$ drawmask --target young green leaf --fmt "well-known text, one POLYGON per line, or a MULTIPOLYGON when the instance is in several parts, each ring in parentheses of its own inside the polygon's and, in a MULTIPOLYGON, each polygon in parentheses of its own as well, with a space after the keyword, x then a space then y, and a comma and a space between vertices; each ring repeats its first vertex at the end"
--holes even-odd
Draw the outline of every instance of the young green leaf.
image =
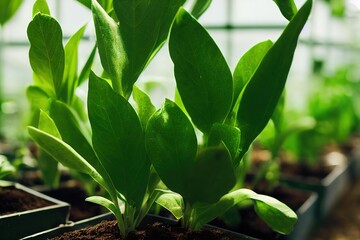
POLYGON ((59 186, 60 180, 60 171, 58 167, 58 162, 50 155, 46 152, 41 149, 40 148, 37 160, 39 168, 41 171, 41 175, 43 180, 46 185, 52 188, 56 188, 59 186))
POLYGON ((146 127, 146 125, 148 121, 151 116, 156 110, 155 106, 153 105, 149 96, 144 92, 138 88, 139 87, 134 86, 133 93, 133 97, 135 102, 136 102, 139 118, 142 124, 144 130, 146 127))
POLYGON ((121 38, 118 24, 112 19, 100 5, 96 0, 92 0, 92 6, 93 18, 96 32, 97 42, 100 58, 103 68, 110 77, 114 89, 117 93, 122 95, 124 94, 121 80, 122 78, 122 70, 128 62, 127 57, 123 43, 123 41, 121 38))
POLYGON ((77 118, 75 113, 65 104, 61 102, 57 101, 53 101, 50 107, 50 115, 54 120, 58 129, 61 134, 63 140, 68 144, 75 150, 95 168, 102 176, 106 176, 106 171, 104 170, 95 153, 91 145, 91 138, 84 126, 81 125, 81 121, 77 118))
POLYGON ((78 83, 78 87, 79 86, 89 78, 90 71, 94 61, 96 53, 96 49, 97 49, 96 45, 95 45, 92 50, 88 58, 79 75, 77 85, 78 83))
POLYGON ((129 204, 134 205, 139 208, 142 204, 148 181, 150 169, 150 163, 147 158, 145 149, 144 134, 140 121, 135 111, 125 98, 113 91, 108 83, 91 72, 89 84, 88 107, 89 117, 93 132, 93 146, 99 159, 111 178, 117 190, 125 197, 129 204))
MULTIPOLYGON (((58 166, 58 162, 51 156, 47 153, 40 149, 39 151, 39 155, 38 159, 39 167, 41 170, 42 176, 44 180, 47 185, 56 188, 59 184, 60 178, 60 172, 58 166)), ((40 113, 38 127, 39 129, 60 139, 61 139, 61 136, 54 122, 44 111, 40 110, 40 113)))
POLYGON ((86 201, 101 205, 110 211, 115 215, 117 214, 117 208, 113 202, 106 198, 101 196, 92 196, 85 199, 86 201))
POLYGON ((47 109, 51 100, 50 101, 50 96, 44 91, 43 91, 41 87, 32 85, 27 88, 26 93, 28 99, 30 103, 32 109, 43 109, 43 110, 47 109))
POLYGON ((235 127, 229 125, 217 123, 216 123, 212 126, 208 139, 208 146, 218 146, 222 144, 225 144, 226 148, 229 150, 234 167, 236 167, 238 163, 237 164, 235 160, 238 153, 238 151, 240 144, 240 138, 241 134, 239 128, 235 127))
POLYGON ((160 1, 138 0, 134 0, 130 1, 114 1, 114 9, 120 24, 120 31, 126 53, 128 60, 127 64, 122 66, 123 74, 122 83, 124 95, 127 99, 130 95, 134 84, 138 77, 166 40, 172 22, 180 6, 184 4, 185 0, 166 0, 160 1))
POLYGON ((10 163, 6 158, 5 156, 1 155, 0 156, 0 179, 1 179, 6 176, 15 172, 15 170, 16 170, 14 166, 10 164, 10 163))
POLYGON ((192 7, 191 14, 192 15, 196 18, 198 19, 209 7, 212 1, 213 0, 196 0, 193 5, 192 7))
POLYGON ((87 25, 84 25, 70 38, 65 47, 65 62, 64 73, 61 92, 61 99, 65 99, 67 102, 71 103, 76 89, 78 86, 78 79, 77 75, 78 67, 78 51, 79 45, 87 25))
MULTIPOLYGON (((97 0, 97 1, 107 13, 110 13, 113 9, 113 0, 97 0)), ((92 7, 92 0, 75 0, 80 3, 89 9, 93 8, 92 7)))
POLYGON ((10 0, 12 1, 6 0, 0 0, 0 26, 3 25, 14 15, 21 5, 23 1, 24 0, 10 0))
POLYGON ((283 234, 287 234, 291 232, 297 220, 297 216, 291 209, 281 202, 274 198, 265 195, 257 194, 251 197, 251 199, 254 200, 254 206, 257 213, 273 230, 283 234))
POLYGON ((184 205, 182 196, 176 193, 169 191, 162 193, 158 198, 157 197, 156 203, 160 205, 169 211, 170 211, 173 216, 177 219, 181 219, 183 217, 183 213, 184 205))
POLYGON ((32 15, 33 18, 37 13, 42 13, 48 15, 50 15, 50 11, 46 0, 36 0, 33 6, 32 15))
POLYGON ((225 119, 230 109, 233 97, 233 88, 231 72, 220 50, 208 33, 186 10, 181 9, 178 13, 172 27, 169 43, 170 54, 175 68, 174 70, 178 89, 185 107, 195 125, 204 133, 208 133, 212 125, 217 122, 222 123, 225 119))
POLYGON ((177 105, 169 100, 166 100, 163 108, 157 111, 149 120, 146 131, 146 146, 149 157, 163 182, 170 189, 182 195, 186 201, 192 203, 200 201, 203 202, 215 202, 224 194, 228 192, 235 183, 235 176, 228 150, 223 146, 210 147, 197 151, 197 143, 194 130, 189 120, 177 105))
POLYGON ((235 174, 230 155, 226 147, 222 145, 222 146, 204 148, 198 151, 194 164, 190 170, 190 175, 187 183, 188 187, 186 195, 183 195, 184 199, 192 204, 198 202, 205 202, 212 203, 217 201, 224 195, 230 191, 235 184, 236 180, 235 174))
POLYGON ((296 14, 297 12, 297 8, 294 2, 294 0, 272 0, 276 3, 280 10, 282 14, 286 19, 290 21, 296 14))
POLYGON ((247 189, 239 189, 223 196, 217 203, 213 204, 209 204, 199 203, 194 206, 194 225, 195 223, 194 229, 199 229, 205 224, 216 218, 216 217, 221 215, 233 207, 244 201, 252 200, 255 205, 255 209, 261 218, 268 224, 272 227, 272 229, 281 233, 287 234, 291 232, 297 220, 296 214, 288 207, 286 205, 271 197, 259 194, 247 189))
POLYGON ((109 183, 105 182, 102 177, 97 171, 70 146, 63 141, 45 132, 33 127, 28 127, 28 131, 30 135, 41 148, 59 162, 65 166, 77 171, 85 173, 91 176, 97 182, 106 189, 109 189, 109 183))
POLYGON ((243 89, 251 78, 261 62, 265 55, 268 51, 273 45, 272 41, 268 40, 259 43, 254 46, 243 55, 238 62, 233 74, 234 91, 233 108, 238 100, 239 100, 240 94, 243 89))
POLYGON ((175 103, 171 102, 170 100, 166 100, 164 106, 152 115, 147 126, 145 140, 146 138, 146 148, 150 159, 160 177, 167 186, 167 187, 183 196, 187 193, 188 189, 187 182, 190 172, 193 166, 197 150, 197 139, 192 124, 186 116, 175 103))
POLYGON ((31 45, 29 53, 30 63, 34 72, 37 76, 43 89, 47 89, 48 90, 58 97, 60 96, 61 86, 63 76, 65 56, 62 41, 62 32, 60 26, 56 20, 50 16, 38 13, 29 24, 27 31, 28 37, 31 45))
POLYGON ((297 42, 299 35, 307 20, 311 10, 312 4, 312 0, 308 0, 295 16, 290 22, 280 37, 268 51, 261 62, 254 74, 241 93, 241 98, 237 118, 239 127, 241 131, 241 136, 242 154, 244 154, 254 139, 264 128, 271 117, 282 93, 292 61, 297 42))

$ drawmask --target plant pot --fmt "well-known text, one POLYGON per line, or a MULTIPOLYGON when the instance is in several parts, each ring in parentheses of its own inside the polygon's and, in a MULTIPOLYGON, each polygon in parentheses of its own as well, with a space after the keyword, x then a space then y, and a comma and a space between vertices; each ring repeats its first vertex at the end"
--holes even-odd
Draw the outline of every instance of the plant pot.
MULTIPOLYGON (((74 223, 59 227, 32 235, 23 239, 39 240, 52 238, 68 232, 76 230, 83 229, 90 226, 93 226, 105 220, 114 220, 114 216, 110 213, 107 213, 102 215, 74 223)), ((148 224, 159 222, 165 223, 173 226, 177 224, 177 221, 167 218, 157 216, 153 215, 147 215, 144 219, 140 227, 142 227, 148 224)), ((248 240, 258 240, 253 238, 226 230, 207 225, 205 228, 209 229, 213 229, 220 230, 227 233, 230 238, 227 239, 248 240)), ((161 237, 157 239, 171 239, 169 238, 161 237)), ((209 239, 208 237, 203 239, 209 239)))
POLYGON ((350 165, 345 164, 335 166, 329 174, 323 178, 318 181, 312 181, 301 176, 281 176, 281 182, 286 185, 292 187, 316 192, 318 195, 317 207, 316 213, 319 220, 323 219, 340 199, 344 194, 350 187, 351 178, 350 173, 350 165))
POLYGON ((64 182, 56 189, 52 189, 45 186, 37 187, 38 191, 48 196, 58 199, 67 203, 71 206, 70 210, 69 221, 77 222, 78 221, 96 216, 107 212, 109 211, 100 205, 93 203, 85 201, 88 196, 84 189, 79 181, 73 180, 69 180, 71 181, 64 182))
POLYGON ((349 164, 349 171, 352 183, 354 183, 360 179, 360 149, 353 149, 349 155, 348 154, 349 164))
POLYGON ((14 189, 22 194, 25 192, 25 195, 29 196, 33 199, 37 199, 45 203, 45 206, 34 209, 15 212, 0 216, 0 225, 1 239, 19 239, 34 233, 55 227, 61 224, 66 223, 70 206, 68 204, 47 196, 16 183, 0 181, 0 186, 8 191, 12 191, 14 189))
POLYGON ((318 221, 316 213, 317 213, 317 208, 318 194, 312 191, 309 197, 304 203, 296 212, 298 219, 293 231, 288 235, 283 238, 285 239, 292 240, 307 239, 313 229, 317 224, 318 221))

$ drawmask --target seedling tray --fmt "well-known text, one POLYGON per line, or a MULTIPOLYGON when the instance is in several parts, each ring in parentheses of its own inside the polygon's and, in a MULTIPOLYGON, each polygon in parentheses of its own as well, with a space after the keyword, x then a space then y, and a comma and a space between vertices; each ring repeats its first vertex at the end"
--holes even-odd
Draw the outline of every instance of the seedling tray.
POLYGON ((0 216, 0 225, 1 239, 4 240, 10 239, 12 240, 21 238, 37 232, 56 227, 67 222, 70 206, 66 203, 50 197, 35 191, 17 183, 10 182, 4 181, 0 181, 0 185, 2 188, 11 187, 15 187, 15 188, 35 196, 43 199, 53 204, 53 205, 36 209, 13 213, 5 215, 0 216))

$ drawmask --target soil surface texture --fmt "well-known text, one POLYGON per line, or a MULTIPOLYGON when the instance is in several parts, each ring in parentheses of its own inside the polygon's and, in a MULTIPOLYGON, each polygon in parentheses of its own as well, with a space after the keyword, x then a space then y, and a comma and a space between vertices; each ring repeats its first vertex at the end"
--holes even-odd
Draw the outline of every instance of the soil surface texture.
POLYGON ((17 189, 14 187, 3 187, 5 188, 0 188, 0 215, 5 215, 17 212, 21 212, 23 211, 35 209, 52 205, 54 204, 43 199, 30 194, 24 191, 17 189))
MULTIPOLYGON (((125 240, 156 240, 154 239, 163 240, 211 240, 232 240, 239 239, 228 235, 221 231, 216 229, 210 230, 207 229, 197 232, 186 231, 185 229, 176 226, 172 226, 163 223, 155 222, 156 223, 149 224, 135 232, 129 234, 128 238, 125 240)), ((58 237, 51 239, 54 240, 88 240, 92 239, 103 240, 113 240, 117 239, 124 240, 120 236, 116 221, 104 221, 99 224, 89 228, 83 229, 76 231, 70 232, 58 237)))

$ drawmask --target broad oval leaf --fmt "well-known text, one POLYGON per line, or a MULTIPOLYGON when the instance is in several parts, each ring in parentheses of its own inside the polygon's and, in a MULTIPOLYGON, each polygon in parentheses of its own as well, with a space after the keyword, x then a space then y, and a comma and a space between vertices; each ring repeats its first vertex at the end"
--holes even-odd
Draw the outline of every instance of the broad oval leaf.
POLYGON ((124 95, 127 99, 130 95, 134 84, 141 73, 163 44, 168 36, 169 30, 175 16, 180 6, 182 6, 185 0, 165 0, 159 1, 137 0, 125 1, 114 1, 114 9, 120 24, 120 31, 128 61, 126 65, 121 66, 123 73, 122 83, 124 95))
POLYGON ((54 93, 55 93, 58 98, 60 95, 62 81, 64 70, 65 60, 64 51, 62 43, 62 31, 57 21, 53 18, 38 12, 29 25, 27 31, 28 37, 31 45, 29 53, 30 63, 33 70, 41 84, 41 87, 54 93))
POLYGON ((169 100, 166 100, 162 108, 153 114, 148 123, 145 136, 146 142, 146 148, 150 159, 156 171, 166 186, 173 191, 185 196, 188 191, 187 180, 195 160, 197 149, 197 141, 193 126, 187 117, 176 104, 169 100))
POLYGON ((166 209, 171 212, 171 213, 176 219, 180 219, 183 217, 184 209, 184 204, 182 196, 176 193, 169 191, 168 192, 164 192, 157 198, 156 203, 160 205, 166 209))
POLYGON ((255 204, 255 210, 260 217, 275 231, 283 234, 287 234, 292 231, 294 226, 297 221, 297 217, 296 213, 291 210, 288 206, 274 198, 264 195, 258 194, 251 197, 255 204))
POLYGON ((212 203, 217 201, 224 195, 230 191, 235 184, 236 180, 235 174, 230 155, 227 149, 223 146, 210 147, 202 149, 198 151, 194 165, 190 170, 191 172, 187 184, 188 188, 186 194, 183 195, 184 199, 192 204, 198 202, 203 202, 212 203))
POLYGON ((238 166, 238 162, 236 161, 240 145, 240 139, 241 135, 240 130, 236 127, 225 124, 221 124, 217 123, 212 126, 208 139, 208 145, 211 146, 219 146, 223 143, 229 151, 230 153, 234 168, 238 166))
POLYGON ((208 33, 185 9, 180 9, 173 24, 170 36, 169 45, 169 49, 172 60, 174 63, 176 81, 178 89, 185 107, 195 125, 204 133, 208 133, 212 125, 217 122, 223 123, 229 111, 232 103, 233 95, 233 86, 231 73, 227 64, 220 50, 208 33))
POLYGON ((291 64, 299 35, 307 20, 311 10, 312 4, 312 0, 308 0, 295 16, 290 22, 280 37, 268 51, 261 62, 254 74, 243 90, 241 96, 237 118, 238 124, 241 131, 241 136, 242 154, 245 153, 252 142, 263 129, 271 117, 283 91, 291 64))
POLYGON ((106 81, 98 77, 91 72, 89 84, 88 105, 89 118, 93 132, 92 140, 95 151, 99 159, 111 178, 115 187, 126 199, 130 205, 135 205, 138 209, 142 205, 148 181, 150 169, 150 163, 147 158, 145 149, 144 134, 141 124, 135 111, 125 98, 115 92, 106 81))

